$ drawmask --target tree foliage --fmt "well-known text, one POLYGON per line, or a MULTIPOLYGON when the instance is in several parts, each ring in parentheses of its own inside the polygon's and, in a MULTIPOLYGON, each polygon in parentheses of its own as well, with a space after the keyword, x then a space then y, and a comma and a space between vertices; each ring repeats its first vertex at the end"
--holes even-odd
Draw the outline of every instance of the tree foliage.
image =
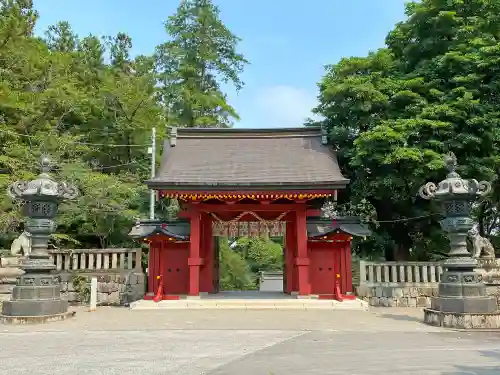
POLYGON ((283 249, 280 244, 267 238, 249 237, 241 237, 237 239, 230 241, 226 238, 219 238, 220 260, 220 286, 222 290, 249 290, 258 288, 258 282, 261 271, 279 271, 283 269, 283 249))
POLYGON ((255 276, 250 271, 249 264, 241 253, 236 252, 231 249, 227 238, 218 238, 219 248, 220 266, 219 270, 220 274, 219 285, 221 290, 247 290, 255 288, 255 276))
MULTIPOLYGON (((348 204, 348 212, 359 214, 359 205, 376 212, 375 236, 358 250, 366 254, 378 249, 389 259, 426 258, 431 254, 446 250, 446 243, 439 228, 436 208, 418 197, 418 188, 427 181, 441 181, 445 176, 441 155, 453 150, 461 164, 459 172, 466 178, 486 179, 498 184, 500 134, 499 129, 498 63, 500 56, 499 32, 500 2, 487 0, 424 0, 410 3, 406 7, 407 19, 396 25, 386 38, 386 47, 363 57, 346 58, 328 67, 320 85, 319 106, 314 110, 325 118, 321 124, 328 128, 331 141, 338 153, 341 166, 352 182, 340 206, 348 204), (405 219, 422 217, 413 221, 405 219)), ((480 203, 477 214, 482 234, 490 234, 498 227, 498 188, 494 195, 480 203)))
MULTIPOLYGON (((133 40, 125 33, 99 38, 92 35, 81 37, 75 34, 68 22, 62 21, 48 28, 42 37, 33 32, 38 16, 31 0, 0 0, 0 170, 8 173, 0 175, 0 192, 15 180, 35 178, 37 171, 37 162, 41 154, 48 153, 56 166, 53 172, 55 178, 75 183, 81 192, 81 198, 63 205, 58 219, 59 229, 55 238, 60 246, 104 247, 123 246, 128 242, 127 233, 136 218, 147 216, 148 196, 143 181, 149 177, 150 159, 148 152, 152 128, 156 127, 158 140, 164 139, 169 125, 226 126, 235 115, 234 109, 228 104, 219 82, 232 81, 238 88, 242 85, 239 75, 246 61, 236 50, 238 38, 228 31, 218 17, 218 9, 208 0, 182 1, 177 13, 165 24, 169 39, 148 56, 132 56, 133 40)), ((19 204, 0 193, 0 247, 8 248, 12 240, 22 228, 19 204)), ((163 212, 159 203, 158 216, 172 216, 170 211, 163 212)))
POLYGON ((277 271, 283 269, 283 249, 281 245, 269 239, 254 237, 240 237, 235 243, 233 250, 241 254, 247 261, 249 263, 250 271, 257 275, 262 271, 277 271))
POLYGON ((219 18, 219 9, 209 0, 182 0, 175 14, 168 18, 165 27, 170 39, 156 48, 156 59, 161 87, 160 91, 161 99, 167 111, 168 118, 174 118, 178 126, 199 127, 224 127, 232 125, 232 119, 238 119, 238 115, 233 107, 228 104, 226 96, 221 89, 221 83, 232 83, 238 90, 244 85, 239 76, 248 60, 235 51, 239 38, 230 32, 219 18))

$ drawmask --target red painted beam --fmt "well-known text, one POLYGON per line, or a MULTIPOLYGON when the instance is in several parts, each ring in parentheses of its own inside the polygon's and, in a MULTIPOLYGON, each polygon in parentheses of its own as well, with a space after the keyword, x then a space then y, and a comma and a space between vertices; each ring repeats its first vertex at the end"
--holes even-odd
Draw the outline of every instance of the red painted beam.
POLYGON ((268 204, 264 205, 256 204, 243 204, 221 205, 212 205, 201 203, 196 205, 196 208, 201 211, 212 212, 242 212, 246 211, 259 212, 281 212, 292 211, 304 205, 304 204, 293 203, 291 204, 268 204))
POLYGON ((319 209, 307 209, 307 214, 306 212, 307 217, 317 217, 321 216, 321 210, 319 209))
POLYGON ((260 195, 265 195, 269 196, 274 195, 315 194, 327 194, 334 195, 336 190, 334 189, 314 189, 310 190, 304 189, 293 190, 259 191, 199 191, 166 191, 160 189, 160 194, 165 195, 199 195, 205 194, 215 196, 215 195, 228 196, 239 195, 243 196, 260 195))

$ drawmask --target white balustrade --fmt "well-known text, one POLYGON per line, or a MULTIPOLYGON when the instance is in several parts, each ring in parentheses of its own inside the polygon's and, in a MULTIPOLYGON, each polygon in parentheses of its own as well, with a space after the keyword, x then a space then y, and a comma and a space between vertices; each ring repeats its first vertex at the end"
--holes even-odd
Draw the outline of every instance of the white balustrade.
POLYGON ((113 248, 106 249, 60 249, 48 250, 56 267, 56 272, 117 272, 135 270, 142 272, 141 260, 142 256, 142 249, 113 248))
POLYGON ((439 262, 382 262, 360 261, 360 285, 375 286, 416 286, 439 282, 441 274, 443 270, 439 262))

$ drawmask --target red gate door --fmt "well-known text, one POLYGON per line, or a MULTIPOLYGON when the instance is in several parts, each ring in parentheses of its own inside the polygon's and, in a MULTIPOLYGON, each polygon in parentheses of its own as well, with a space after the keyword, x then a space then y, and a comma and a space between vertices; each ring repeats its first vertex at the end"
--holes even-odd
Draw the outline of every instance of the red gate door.
POLYGON ((336 274, 335 259, 335 253, 331 243, 323 242, 312 242, 308 244, 309 248, 310 266, 310 271, 311 293, 314 294, 333 294, 334 290, 336 274))
POLYGON ((188 261, 189 243, 169 243, 163 250, 163 289, 165 295, 188 294, 189 272, 188 261))

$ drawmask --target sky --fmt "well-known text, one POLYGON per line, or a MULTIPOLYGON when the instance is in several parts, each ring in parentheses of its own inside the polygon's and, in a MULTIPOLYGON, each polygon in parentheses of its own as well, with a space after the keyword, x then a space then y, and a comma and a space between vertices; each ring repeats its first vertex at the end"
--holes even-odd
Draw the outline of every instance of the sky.
MULTIPOLYGON (((404 19, 404 0, 214 0, 220 11, 220 17, 229 29, 242 39, 238 49, 250 62, 241 76, 246 85, 238 92, 228 87, 229 102, 242 118, 235 127, 258 128, 301 126, 306 118, 312 116, 311 109, 316 106, 318 90, 317 85, 324 73, 324 66, 338 62, 342 57, 363 56, 383 46, 386 35, 396 23, 404 19)), ((36 32, 40 35, 51 25, 61 21, 68 21, 80 38, 91 34, 99 36, 115 35, 119 32, 126 32, 133 40, 133 54, 151 54, 156 46, 167 39, 163 24, 169 15, 174 14, 180 0, 33 0, 40 17, 36 32)))

